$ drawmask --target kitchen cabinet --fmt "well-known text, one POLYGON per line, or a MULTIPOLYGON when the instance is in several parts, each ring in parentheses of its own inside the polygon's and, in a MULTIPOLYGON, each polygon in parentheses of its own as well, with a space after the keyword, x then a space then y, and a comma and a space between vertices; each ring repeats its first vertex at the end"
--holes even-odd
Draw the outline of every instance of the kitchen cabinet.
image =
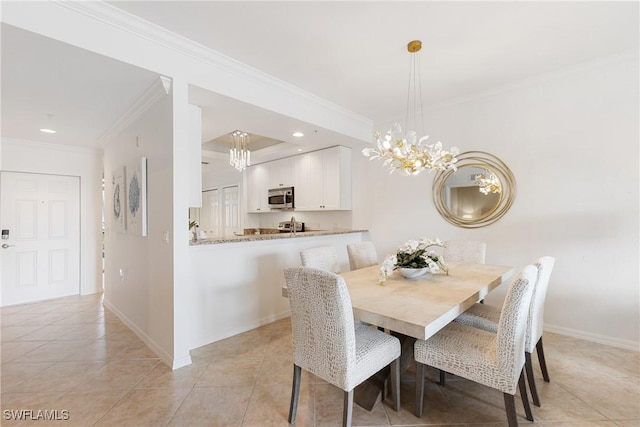
POLYGON ((295 188, 295 211, 347 210, 351 210, 351 150, 347 147, 338 146, 299 155, 294 164, 295 188))
POLYGON ((310 156, 306 154, 294 156, 294 198, 295 210, 314 210, 313 190, 309 170, 310 156))
POLYGON ((294 157, 290 157, 269 162, 267 162, 268 168, 268 176, 267 180, 268 184, 268 189, 275 188, 291 187, 294 186, 294 157))
POLYGON ((268 205, 267 195, 268 189, 268 180, 269 168, 268 163, 263 163, 257 165, 251 166, 246 169, 247 189, 247 196, 246 200, 248 213, 259 213, 270 212, 268 205))
POLYGON ((287 158, 263 163, 249 167, 246 171, 247 187, 247 213, 258 213, 271 212, 267 200, 268 189, 294 186, 295 211, 351 210, 351 149, 347 147, 337 146, 287 158))

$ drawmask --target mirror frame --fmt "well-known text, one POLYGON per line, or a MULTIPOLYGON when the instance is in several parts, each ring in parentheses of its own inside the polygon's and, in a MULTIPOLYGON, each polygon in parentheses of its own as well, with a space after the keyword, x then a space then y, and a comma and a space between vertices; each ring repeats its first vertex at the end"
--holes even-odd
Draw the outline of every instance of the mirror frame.
POLYGON ((487 226, 493 223, 502 217, 509 209, 512 205, 514 201, 516 193, 516 183, 515 178, 512 172, 506 164, 498 158, 490 153, 478 151, 467 151, 457 156, 458 160, 456 164, 458 169, 468 166, 480 167, 486 169, 495 175, 499 180, 502 186, 502 191, 498 203, 491 211, 479 218, 471 219, 464 219, 454 215, 447 206, 445 197, 446 185, 447 179, 457 171, 452 170, 439 171, 433 180, 432 189, 433 202, 436 208, 442 217, 453 225, 464 228, 477 228, 487 226))

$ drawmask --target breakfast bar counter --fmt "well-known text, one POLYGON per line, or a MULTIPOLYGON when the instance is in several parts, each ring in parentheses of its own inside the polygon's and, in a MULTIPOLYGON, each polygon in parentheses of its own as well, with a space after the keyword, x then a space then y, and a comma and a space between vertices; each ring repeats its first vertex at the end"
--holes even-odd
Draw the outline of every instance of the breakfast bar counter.
POLYGON ((270 231, 273 229, 260 229, 259 233, 245 231, 245 233, 232 236, 214 237, 190 242, 190 245, 203 245, 229 243, 236 242, 259 241, 265 240, 288 239, 311 237, 325 236, 355 233, 363 233, 369 230, 338 229, 330 230, 312 230, 292 233, 288 232, 270 231))
POLYGON ((288 300, 281 296, 281 290, 285 283, 283 269, 301 265, 300 252, 309 248, 328 245, 335 249, 341 271, 349 271, 349 263, 346 245, 370 239, 368 231, 346 229, 299 231, 295 233, 269 233, 269 229, 243 229, 243 235, 206 239, 188 243, 183 274, 184 280, 175 286, 180 288, 184 297, 182 304, 188 308, 188 314, 182 318, 188 325, 189 334, 179 337, 187 342, 190 350, 255 328, 289 316, 290 310, 288 300))

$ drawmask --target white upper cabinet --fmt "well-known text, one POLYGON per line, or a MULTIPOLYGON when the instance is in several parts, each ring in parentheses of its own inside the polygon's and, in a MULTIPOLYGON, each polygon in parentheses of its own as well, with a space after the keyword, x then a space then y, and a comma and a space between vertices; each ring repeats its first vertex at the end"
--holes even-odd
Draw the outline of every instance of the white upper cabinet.
POLYGON ((301 211, 336 210, 351 210, 351 148, 338 146, 309 153, 297 157, 302 158, 295 162, 295 209, 301 211))
POLYGON ((294 157, 291 157, 273 161, 267 163, 268 167, 268 189, 277 188, 290 187, 294 186, 294 157))
POLYGON ((299 155, 294 157, 294 200, 295 210, 313 210, 314 203, 313 196, 313 191, 311 181, 311 175, 309 171, 310 155, 299 155))
POLYGON ((272 212, 268 207, 267 198, 268 189, 294 186, 295 211, 351 210, 351 149, 347 147, 337 146, 334 147, 252 166, 247 169, 247 213, 254 213, 272 212))
POLYGON ((267 163, 263 163, 257 165, 251 166, 246 169, 247 186, 247 213, 258 213, 269 212, 267 196, 268 190, 268 178, 269 168, 267 163))

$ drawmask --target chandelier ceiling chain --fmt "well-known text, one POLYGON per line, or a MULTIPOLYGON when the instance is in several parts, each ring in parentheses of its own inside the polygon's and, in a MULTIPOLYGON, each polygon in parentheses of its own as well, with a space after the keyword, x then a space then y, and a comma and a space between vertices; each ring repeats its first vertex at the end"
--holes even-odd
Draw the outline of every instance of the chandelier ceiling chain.
MULTIPOLYGON (((418 121, 417 115, 419 106, 419 114, 421 127, 420 129, 421 133, 424 133, 424 123, 423 102, 421 81, 419 55, 415 54, 410 56, 409 84, 407 90, 407 98, 405 116, 405 121, 404 125, 405 129, 411 129, 409 120, 410 116, 411 96, 413 92, 413 117, 412 117, 414 127, 417 129, 418 121)), ((415 53, 420 51, 422 46, 421 41, 415 40, 408 44, 407 49, 410 53, 415 53)))
POLYGON ((238 130, 236 130, 230 134, 231 138, 230 159, 230 164, 239 171, 243 171, 246 167, 251 165, 250 157, 251 153, 248 147, 250 140, 250 134, 246 132, 238 130))
MULTIPOLYGON (((452 147, 450 151, 443 150, 441 142, 427 145, 428 134, 419 138, 415 130, 407 130, 406 134, 402 134, 402 127, 396 122, 393 127, 382 137, 378 130, 374 134, 377 144, 377 148, 366 148, 362 150, 363 155, 375 159, 384 159, 383 165, 390 167, 390 174, 397 170, 401 170, 408 175, 416 175, 425 170, 431 171, 435 170, 442 171, 449 169, 456 170, 457 155, 460 153, 457 147, 452 147)), ((422 43, 418 40, 414 40, 407 45, 407 49, 412 55, 407 96, 405 127, 409 129, 410 110, 413 106, 413 126, 417 128, 418 122, 417 117, 419 108, 421 130, 424 134, 424 120, 419 58, 417 54, 421 49, 422 43), (411 102, 412 86, 413 88, 413 103, 411 102)))

